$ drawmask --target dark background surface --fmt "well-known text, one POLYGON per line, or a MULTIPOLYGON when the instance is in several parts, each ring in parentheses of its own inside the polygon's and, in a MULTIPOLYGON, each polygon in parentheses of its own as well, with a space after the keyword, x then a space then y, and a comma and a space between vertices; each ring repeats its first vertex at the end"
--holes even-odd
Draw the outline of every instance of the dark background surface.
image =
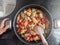
MULTIPOLYGON (((19 9, 26 5, 31 4, 39 4, 43 6, 50 12, 52 19, 60 19, 60 0, 17 0, 16 4, 16 8, 15 9, 10 15, 11 16, 6 16, 9 18, 11 18, 9 19, 13 21, 13 19, 19 9)), ((18 40, 18 39, 15 34, 13 30, 13 26, 12 29, 8 29, 7 32, 0 36, 0 45, 25 45, 25 44, 18 40)), ((55 38, 53 33, 51 33, 51 34, 48 41, 49 45, 58 45, 56 41, 56 38, 55 38)), ((53 27, 52 32, 55 30, 53 27)), ((3 19, 4 18, 0 19, 3 20, 3 19)), ((56 30, 58 30, 57 28, 56 30)), ((5 17, 5 18, 6 18, 7 17, 5 17)))

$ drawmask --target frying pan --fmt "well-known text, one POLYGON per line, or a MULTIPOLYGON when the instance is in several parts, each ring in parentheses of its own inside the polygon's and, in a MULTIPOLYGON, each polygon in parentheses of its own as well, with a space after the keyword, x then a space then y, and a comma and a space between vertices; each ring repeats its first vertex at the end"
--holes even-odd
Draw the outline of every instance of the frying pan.
POLYGON ((21 38, 23 37, 16 32, 17 28, 16 27, 17 17, 20 12, 25 9, 30 8, 35 8, 39 9, 43 11, 45 15, 43 16, 46 16, 48 19, 50 23, 49 25, 49 29, 48 33, 47 33, 45 38, 46 38, 47 41, 48 39, 48 38, 51 32, 52 28, 52 19, 47 9, 40 5, 34 4, 29 4, 31 5, 27 5, 23 7, 19 10, 15 16, 13 21, 13 25, 14 31, 19 40, 26 44, 31 45, 38 45, 42 44, 42 41, 33 42, 35 41, 31 42, 26 41, 24 38, 21 38))

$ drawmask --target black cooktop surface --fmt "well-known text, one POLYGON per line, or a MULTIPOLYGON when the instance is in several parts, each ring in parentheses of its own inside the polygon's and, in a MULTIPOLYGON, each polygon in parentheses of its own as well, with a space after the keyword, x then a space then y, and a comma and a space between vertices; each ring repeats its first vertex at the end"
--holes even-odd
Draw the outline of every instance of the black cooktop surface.
MULTIPOLYGON (((59 16, 60 12, 59 14, 60 8, 60 0, 17 0, 16 2, 16 6, 14 11, 9 15, 11 16, 6 16, 9 18, 13 21, 13 19, 19 9, 26 5, 31 4, 38 4, 43 6, 44 7, 50 12, 52 19, 60 19, 60 14, 59 16)), ((4 34, 0 36, 0 45, 27 45, 23 43, 19 40, 18 39, 15 34, 13 30, 13 26, 12 29, 8 29, 8 31, 4 34)), ((49 45, 58 45, 58 42, 60 42, 60 39, 56 39, 58 38, 54 36, 57 36, 57 33, 54 32, 59 32, 60 29, 56 29, 52 28, 52 32, 50 36, 48 41, 49 45)), ((1 21, 3 19, 2 17, 1 21)), ((7 17, 5 17, 5 18, 6 18, 7 17)), ((60 35, 59 34, 59 36, 60 36, 60 35)))

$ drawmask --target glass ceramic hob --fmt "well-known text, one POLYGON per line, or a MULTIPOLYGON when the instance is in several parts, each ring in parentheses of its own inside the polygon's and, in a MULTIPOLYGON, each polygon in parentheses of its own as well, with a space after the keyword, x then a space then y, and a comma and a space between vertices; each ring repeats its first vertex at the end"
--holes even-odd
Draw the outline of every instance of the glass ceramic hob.
MULTIPOLYGON (((30 4, 39 4, 45 7, 49 12, 52 18, 53 22, 51 23, 53 23, 52 27, 52 31, 49 37, 48 41, 49 45, 59 45, 60 41, 60 24, 59 26, 60 22, 60 0, 17 0, 16 2, 16 6, 14 10, 10 15, 11 16, 6 16, 9 18, 13 21, 13 18, 19 9, 24 6, 30 4)), ((0 45, 23 45, 21 44, 25 45, 27 44, 25 44, 18 40, 18 39, 15 34, 13 30, 13 26, 12 29, 8 29, 8 31, 4 34, 1 36, 0 37, 0 45)), ((0 19, 3 20, 3 19, 4 18, 0 19)))

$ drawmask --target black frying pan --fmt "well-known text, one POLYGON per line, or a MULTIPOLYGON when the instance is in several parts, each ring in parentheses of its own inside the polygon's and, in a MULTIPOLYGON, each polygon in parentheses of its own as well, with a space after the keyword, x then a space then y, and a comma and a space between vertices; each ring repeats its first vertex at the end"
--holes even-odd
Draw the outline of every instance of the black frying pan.
POLYGON ((27 5, 21 8, 17 13, 14 18, 13 25, 14 31, 19 40, 20 40, 24 43, 30 45, 39 45, 43 42, 42 41, 32 42, 28 42, 24 39, 20 36, 22 35, 20 35, 15 31, 17 30, 16 25, 17 17, 19 13, 23 10, 27 8, 36 8, 42 10, 47 18, 48 18, 49 22, 50 22, 49 29, 47 36, 45 37, 47 41, 49 35, 50 35, 52 27, 52 20, 51 16, 50 16, 48 11, 47 10, 47 9, 40 5, 34 4, 29 4, 31 5, 27 5))

